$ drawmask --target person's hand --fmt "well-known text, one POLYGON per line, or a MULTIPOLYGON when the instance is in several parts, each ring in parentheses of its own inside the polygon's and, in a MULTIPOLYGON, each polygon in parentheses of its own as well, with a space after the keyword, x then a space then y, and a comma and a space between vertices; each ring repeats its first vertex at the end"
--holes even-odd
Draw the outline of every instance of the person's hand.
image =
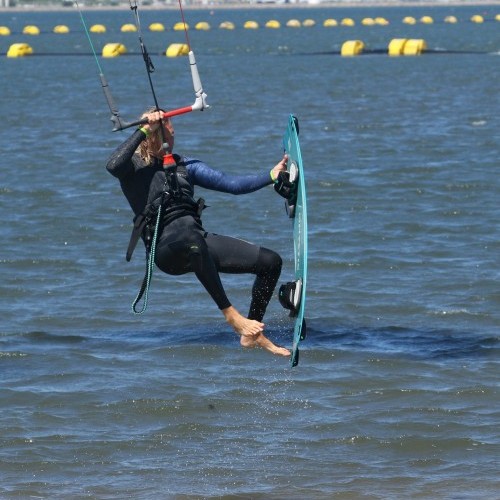
POLYGON ((283 157, 278 164, 275 165, 271 171, 271 178, 275 181, 277 180, 280 172, 288 170, 287 169, 288 155, 284 153, 283 157))
POLYGON ((153 132, 158 129, 161 123, 163 113, 159 111, 154 111, 156 112, 148 113, 145 117, 148 121, 149 122, 143 126, 148 130, 148 131, 153 132))

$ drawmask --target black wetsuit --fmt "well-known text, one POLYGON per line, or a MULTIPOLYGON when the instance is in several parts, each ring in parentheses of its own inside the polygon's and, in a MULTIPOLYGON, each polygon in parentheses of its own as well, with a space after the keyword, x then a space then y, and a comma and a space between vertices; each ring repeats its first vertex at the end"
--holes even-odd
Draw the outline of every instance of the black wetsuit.
MULTIPOLYGON (((255 175, 233 176, 212 169, 199 160, 185 157, 177 157, 177 180, 180 194, 164 203, 160 228, 161 232, 156 246, 155 263, 164 272, 173 275, 179 275, 193 271, 221 310, 231 306, 220 280, 219 273, 251 273, 257 275, 252 290, 252 299, 248 318, 261 321, 274 290, 281 271, 281 257, 273 251, 236 238, 209 233, 203 228, 198 212, 198 205, 193 198, 195 185, 213 190, 235 194, 250 193, 272 183, 269 173, 255 175)), ((138 130, 117 148, 109 159, 106 168, 111 174, 119 179, 122 190, 136 216, 144 212, 146 206, 158 205, 166 185, 166 177, 161 160, 156 160, 147 166, 135 151, 146 136, 138 130)))

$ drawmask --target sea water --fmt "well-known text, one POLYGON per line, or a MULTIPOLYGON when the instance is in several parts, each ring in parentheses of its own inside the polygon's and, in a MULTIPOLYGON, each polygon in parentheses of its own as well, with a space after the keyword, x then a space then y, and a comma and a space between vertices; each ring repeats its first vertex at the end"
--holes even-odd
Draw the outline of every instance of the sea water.
MULTIPOLYGON (((268 171, 282 156, 282 138, 290 112, 298 116, 309 201, 309 282, 306 312, 308 331, 298 367, 262 351, 244 351, 195 276, 169 277, 155 270, 146 313, 135 317, 130 308, 145 273, 144 251, 138 246, 131 263, 124 262, 132 216, 117 182, 104 169, 109 154, 130 132, 113 132, 96 65, 76 10, 34 13, 2 11, 0 23, 13 31, 0 39, 1 54, 13 43, 28 42, 36 52, 31 58, 0 58, 2 135, 0 283, 0 498, 196 499, 201 498, 304 499, 499 498, 500 404, 498 391, 500 300, 499 62, 500 30, 497 7, 448 7, 226 10, 185 11, 190 26, 203 19, 212 25, 210 32, 188 31, 211 109, 176 118, 176 148, 230 174, 268 171), (385 51, 393 38, 424 38, 430 51, 418 57, 388 57, 385 51), (363 40, 366 53, 349 59, 338 55, 344 40, 363 40), (355 26, 322 27, 325 18, 354 18, 355 26), (285 28, 290 18, 316 20, 314 28, 285 28), (408 16, 432 15, 433 25, 401 23, 408 16), (388 26, 363 26, 362 18, 385 16, 388 26), (67 24, 71 31, 65 36, 51 33, 56 24, 67 24), (39 25, 39 36, 22 35, 23 26, 39 25), (262 27, 269 18, 283 23, 277 31, 262 27), (242 29, 250 18, 261 23, 258 30, 242 29), (217 29, 222 20, 236 23, 233 31, 217 29), (473 13, 486 16, 483 25, 469 22, 473 13), (457 15, 458 24, 443 23, 445 15, 457 15)), ((292 229, 281 198, 269 187, 251 195, 233 196, 197 189, 209 206, 203 215, 206 229, 256 242, 278 251, 285 260, 281 281, 293 279, 292 229)), ((122 116, 131 121, 153 103, 136 34, 119 30, 134 17, 126 10, 83 12, 88 25, 104 23, 108 33, 91 35, 97 54, 109 42, 124 43, 129 54, 113 59, 98 59, 122 116)), ((175 10, 140 12, 144 39, 155 66, 152 82, 164 108, 190 106, 194 98, 187 59, 162 56, 169 43, 185 43, 184 34, 170 29, 180 16, 175 10), (150 22, 162 22, 170 28, 163 33, 148 32, 150 22)), ((274 296, 265 319, 268 336, 279 344, 290 346, 292 322, 274 296)), ((250 301, 251 276, 222 276, 230 300, 244 312, 250 301)))

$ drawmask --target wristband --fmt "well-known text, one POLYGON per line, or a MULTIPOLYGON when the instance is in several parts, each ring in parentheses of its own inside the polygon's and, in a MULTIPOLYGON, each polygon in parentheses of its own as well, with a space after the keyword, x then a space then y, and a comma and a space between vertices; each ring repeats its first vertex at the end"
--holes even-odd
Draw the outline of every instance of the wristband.
POLYGON ((275 183, 279 180, 276 178, 276 180, 273 176, 273 169, 271 169, 270 173, 271 181, 272 179, 273 183, 275 183))
POLYGON ((141 127, 137 130, 139 130, 145 134, 146 138, 150 135, 150 131, 148 130, 144 127, 141 127))

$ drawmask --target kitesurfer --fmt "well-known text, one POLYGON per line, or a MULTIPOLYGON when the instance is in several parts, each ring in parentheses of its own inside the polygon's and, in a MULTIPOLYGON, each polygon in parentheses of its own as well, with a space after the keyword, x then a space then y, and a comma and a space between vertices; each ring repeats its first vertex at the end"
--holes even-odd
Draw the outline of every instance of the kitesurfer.
MULTIPOLYGON (((154 256, 157 267, 167 274, 178 276, 193 271, 223 314, 228 323, 240 337, 242 347, 261 347, 276 355, 289 356, 290 350, 276 345, 264 335, 263 318, 281 272, 282 260, 276 252, 236 238, 207 232, 201 223, 201 213, 204 204, 203 200, 194 201, 194 186, 234 194, 251 193, 271 184, 278 179, 279 172, 286 171, 287 161, 286 155, 269 171, 260 174, 230 175, 211 168, 198 159, 174 155, 174 170, 165 169, 163 160, 166 153, 172 153, 174 145, 174 129, 170 118, 163 118, 162 111, 148 111, 142 115, 148 121, 138 129, 113 152, 106 165, 107 170, 120 181, 121 188, 135 215, 135 230, 142 238, 146 245, 150 245, 159 209, 160 215, 154 256), (239 313, 229 300, 221 282, 219 273, 255 273, 250 309, 247 318, 239 313)), ((130 259, 134 237, 133 233, 127 258, 130 259)))

